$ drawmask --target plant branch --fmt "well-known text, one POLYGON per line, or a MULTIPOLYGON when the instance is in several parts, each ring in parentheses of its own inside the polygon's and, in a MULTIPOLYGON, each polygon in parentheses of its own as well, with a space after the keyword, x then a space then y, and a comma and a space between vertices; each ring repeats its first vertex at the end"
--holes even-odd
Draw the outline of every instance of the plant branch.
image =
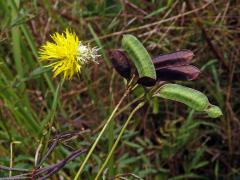
POLYGON ((116 112, 125 98, 126 98, 130 91, 132 86, 132 84, 134 77, 130 80, 130 81, 128 86, 124 94, 112 112, 110 116, 107 120, 104 126, 96 139, 90 149, 86 157, 80 167, 77 173, 74 178, 74 180, 77 180, 82 172, 86 164, 93 152, 100 139, 111 122, 113 118, 116 113, 116 112))
POLYGON ((95 180, 99 179, 100 176, 107 164, 114 152, 124 132, 127 126, 132 118, 132 117, 144 104, 144 102, 140 102, 142 103, 139 103, 131 113, 128 118, 121 130, 115 142, 103 164, 98 172, 97 177, 96 175, 95 180))

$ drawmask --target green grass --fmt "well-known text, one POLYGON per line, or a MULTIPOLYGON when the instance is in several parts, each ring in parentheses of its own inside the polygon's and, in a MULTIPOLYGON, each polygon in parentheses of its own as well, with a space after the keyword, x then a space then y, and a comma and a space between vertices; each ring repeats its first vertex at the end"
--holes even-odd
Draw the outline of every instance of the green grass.
MULTIPOLYGON (((126 83, 113 69, 109 61, 108 50, 115 48, 120 48, 123 32, 130 32, 139 38, 152 56, 181 49, 189 49, 195 52, 194 64, 203 70, 200 76, 195 82, 176 82, 202 91, 209 97, 211 103, 220 106, 225 116, 218 119, 210 119, 205 114, 192 111, 182 104, 158 99, 150 100, 148 96, 144 96, 144 92, 154 92, 158 86, 148 90, 138 87, 122 103, 118 108, 109 129, 104 133, 92 154, 82 170, 81 179, 94 179, 101 167, 105 167, 101 176, 107 179, 114 177, 133 179, 236 179, 240 178, 239 159, 239 132, 240 128, 239 91, 239 12, 240 4, 233 1, 223 0, 215 1, 203 9, 198 9, 206 5, 206 1, 193 1, 203 25, 217 50, 223 58, 224 63, 210 47, 198 24, 186 1, 143 1, 139 0, 125 1, 99 0, 79 1, 75 0, 69 1, 24 1, 16 0, 6 1, 0 0, 0 161, 0 178, 9 176, 10 171, 1 168, 3 166, 26 169, 31 173, 34 168, 40 164, 44 167, 49 167, 70 155, 77 150, 88 150, 95 141, 104 124, 125 92, 126 83), (70 81, 65 81, 62 87, 60 78, 53 79, 51 71, 38 61, 38 49, 45 41, 50 39, 50 34, 57 31, 61 32, 68 27, 75 31, 81 40, 92 45, 100 48, 102 63, 88 65, 81 76, 70 81), (144 106, 133 115, 120 140, 114 151, 111 150, 125 122, 142 98, 146 102, 144 106), (49 149, 54 143, 58 135, 62 135, 56 146, 50 154, 49 149), (103 162, 109 157, 109 163, 103 162), (16 140, 22 143, 15 144, 16 140)), ((73 179, 88 153, 84 151, 54 174, 54 178, 73 179)), ((11 171, 12 176, 22 174, 18 171, 11 171)))

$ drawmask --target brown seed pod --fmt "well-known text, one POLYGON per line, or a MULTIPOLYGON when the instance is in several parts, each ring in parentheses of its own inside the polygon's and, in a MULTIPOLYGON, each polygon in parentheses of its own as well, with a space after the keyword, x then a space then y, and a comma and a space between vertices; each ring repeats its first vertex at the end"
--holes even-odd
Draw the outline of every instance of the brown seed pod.
POLYGON ((163 81, 180 80, 193 80, 197 78, 200 72, 200 70, 194 66, 190 65, 185 65, 181 66, 175 66, 160 68, 156 69, 157 79, 159 81, 163 81))
POLYGON ((122 76, 127 79, 130 79, 131 75, 131 66, 129 62, 129 60, 125 53, 124 54, 123 50, 117 49, 115 49, 111 51, 110 50, 109 55, 110 59, 113 66, 118 73, 122 76))
POLYGON ((152 59, 152 60, 154 64, 155 68, 165 67, 174 66, 189 65, 191 62, 194 55, 192 51, 188 50, 182 50, 180 51, 179 51, 171 53, 160 55, 152 59))
MULTIPOLYGON (((191 62, 193 57, 193 52, 189 50, 182 50, 176 52, 160 55, 152 59, 156 72, 157 77, 157 81, 162 81, 187 80, 193 80, 197 78, 200 73, 200 70, 194 66, 188 64, 192 63, 191 62)), ((115 49, 115 50, 110 51, 109 56, 114 68, 120 75, 127 79, 130 79, 131 75, 131 69, 134 69, 130 63, 130 61, 123 50, 119 49, 115 49)), ((144 86, 153 86, 156 82, 156 80, 155 80, 148 78, 139 78, 138 83, 143 85, 144 86)))
POLYGON ((154 86, 156 84, 157 80, 147 77, 141 77, 143 78, 139 78, 137 82, 137 83, 142 85, 148 87, 154 86))

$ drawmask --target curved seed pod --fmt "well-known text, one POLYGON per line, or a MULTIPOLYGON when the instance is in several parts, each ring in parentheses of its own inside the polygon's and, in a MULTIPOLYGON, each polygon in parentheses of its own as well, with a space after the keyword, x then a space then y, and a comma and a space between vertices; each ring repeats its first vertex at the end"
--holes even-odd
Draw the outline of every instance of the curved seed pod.
POLYGON ((177 101, 183 103, 197 111, 203 111, 208 107, 209 103, 208 98, 202 93, 196 90, 190 88, 175 84, 166 84, 160 88, 159 92, 156 96, 162 97, 163 98, 172 100, 177 101))
POLYGON ((179 80, 193 80, 197 78, 200 72, 200 70, 194 66, 190 65, 185 65, 187 66, 175 66, 156 69, 157 79, 158 81, 162 81, 179 80))
POLYGON ((153 86, 156 82, 156 74, 155 69, 150 56, 147 51, 142 44, 135 36, 131 35, 124 35, 122 41, 122 45, 127 54, 132 61, 136 67, 139 77, 138 83, 147 86, 153 86))
POLYGON ((213 118, 217 118, 223 115, 221 110, 218 106, 212 105, 211 105, 204 111, 206 111, 209 117, 213 118))
POLYGON ((189 65, 191 62, 194 55, 192 51, 188 50, 182 50, 180 51, 179 51, 171 53, 160 55, 152 59, 153 63, 156 68, 172 66, 189 65))
POLYGON ((118 49, 114 50, 113 50, 109 52, 110 60, 113 66, 118 73, 122 76, 127 79, 130 79, 131 75, 131 66, 129 62, 129 60, 126 55, 122 50, 118 49))

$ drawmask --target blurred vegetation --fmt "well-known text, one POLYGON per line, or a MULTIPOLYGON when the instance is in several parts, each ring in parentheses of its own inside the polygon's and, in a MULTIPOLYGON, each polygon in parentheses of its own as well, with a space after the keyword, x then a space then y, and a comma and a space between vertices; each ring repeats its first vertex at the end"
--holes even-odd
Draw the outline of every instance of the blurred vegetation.
MULTIPOLYGON (((239 147, 240 118, 239 97, 240 91, 239 60, 240 50, 239 46, 240 34, 240 3, 236 0, 200 1, 182 0, 167 0, 163 1, 153 0, 93 0, 83 1, 45 0, 41 1, 31 0, 0 0, 0 156, 0 177, 19 174, 23 172, 4 170, 1 166, 13 167, 30 170, 27 174, 30 178, 39 163, 37 159, 40 150, 48 146, 54 148, 50 155, 43 158, 42 167, 48 167, 64 159, 77 150, 82 150, 74 160, 67 162, 52 178, 72 179, 76 173, 85 156, 85 149, 89 148, 107 118, 125 91, 125 82, 113 69, 108 59, 108 50, 121 47, 121 38, 124 33, 131 33, 138 37, 153 56, 181 49, 189 49, 195 52, 194 64, 202 70, 200 77, 192 82, 177 82, 202 91, 210 98, 210 102, 221 107, 224 116, 218 119, 210 119, 205 114, 192 111, 182 104, 163 100, 157 98, 145 104, 143 108, 135 114, 116 151, 108 166, 108 171, 104 172, 103 178, 108 179, 175 179, 240 179, 240 151, 239 147), (76 32, 79 38, 101 48, 100 52, 103 60, 99 65, 94 64, 84 70, 80 78, 65 82, 60 92, 56 91, 60 82, 58 78, 52 79, 52 73, 38 62, 38 49, 45 41, 50 39, 50 34, 57 31, 61 32, 69 27, 76 32), (49 142, 45 141, 48 134, 48 122, 54 118, 54 124, 49 142)), ((83 179, 93 179, 98 171, 122 126, 134 107, 142 92, 139 88, 120 107, 112 125, 114 130, 110 129, 98 145, 86 167, 82 176, 83 179)))

